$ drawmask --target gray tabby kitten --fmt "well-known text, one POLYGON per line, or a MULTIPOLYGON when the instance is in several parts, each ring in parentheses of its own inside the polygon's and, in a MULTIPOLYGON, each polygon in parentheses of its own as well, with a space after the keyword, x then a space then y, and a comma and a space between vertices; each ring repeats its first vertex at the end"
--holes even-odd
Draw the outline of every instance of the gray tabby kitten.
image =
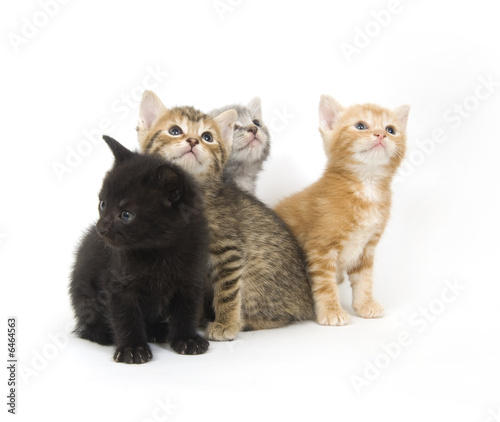
POLYGON ((223 183, 223 169, 230 155, 233 136, 233 128, 237 118, 236 110, 228 110, 213 118, 191 107, 176 107, 168 110, 152 91, 146 91, 142 98, 138 129, 140 147, 144 153, 159 154, 171 160, 190 173, 202 186, 205 196, 205 214, 209 222, 210 252, 210 269, 212 304, 216 319, 207 326, 207 334, 210 340, 233 340, 240 330, 253 330, 280 327, 297 321, 314 319, 314 311, 311 288, 303 252, 285 223, 269 208, 253 196, 238 188, 234 183, 223 183))
POLYGON ((240 188, 255 195, 257 174, 262 170, 264 161, 268 158, 270 151, 270 134, 268 129, 263 123, 260 98, 256 97, 249 102, 247 106, 236 105, 232 105, 213 110, 208 114, 213 118, 228 110, 237 110, 238 116, 234 128, 232 151, 223 173, 224 181, 233 181, 240 188))

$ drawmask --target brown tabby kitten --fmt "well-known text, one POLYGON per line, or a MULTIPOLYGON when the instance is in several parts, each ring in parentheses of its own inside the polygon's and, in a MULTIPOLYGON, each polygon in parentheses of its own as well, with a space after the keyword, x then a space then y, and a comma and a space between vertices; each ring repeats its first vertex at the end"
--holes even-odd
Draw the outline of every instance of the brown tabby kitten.
POLYGON ((372 274, 375 248, 384 230, 389 217, 391 201, 391 180, 405 153, 406 129, 409 107, 403 106, 392 111, 372 104, 356 105, 345 109, 330 96, 322 96, 320 104, 320 130, 328 160, 327 168, 321 178, 311 186, 279 203, 275 210, 287 223, 303 247, 307 255, 317 317, 321 325, 345 325, 348 321, 348 315, 340 306, 337 284, 343 282, 343 273, 347 271, 353 291, 353 309, 363 318, 373 318, 382 316, 384 308, 374 300, 372 293, 372 274))
POLYGON ((210 340, 233 340, 240 330, 253 330, 285 326, 292 322, 314 318, 312 295, 303 252, 286 225, 274 212, 253 196, 230 182, 223 183, 223 170, 231 151, 233 129, 237 116, 236 110, 228 110, 213 118, 191 107, 166 108, 154 93, 146 90, 141 103, 138 129, 139 141, 143 153, 160 153, 191 173, 204 189, 206 214, 209 223, 211 266, 210 276, 213 287, 213 309, 216 319, 206 328, 210 340))

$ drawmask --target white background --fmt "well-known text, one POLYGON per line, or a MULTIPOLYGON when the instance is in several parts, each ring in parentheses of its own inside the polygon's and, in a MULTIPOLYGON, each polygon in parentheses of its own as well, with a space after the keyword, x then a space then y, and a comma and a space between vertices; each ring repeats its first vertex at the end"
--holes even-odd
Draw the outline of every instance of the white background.
MULTIPOLYGON (((38 1, 4 2, 0 15, 2 62, 0 70, 2 131, 0 249, 1 305, 4 334, 8 315, 17 315, 19 359, 18 420, 125 421, 177 420, 252 421, 256 420, 427 421, 499 421, 500 281, 497 268, 499 259, 499 181, 500 33, 495 1, 403 1, 390 13, 388 1, 141 1, 70 1, 46 14, 38 1), (169 105, 193 105, 206 111, 233 102, 245 103, 258 94, 262 99, 265 120, 272 128, 272 154, 259 181, 258 196, 270 205, 317 179, 326 164, 318 131, 317 107, 320 95, 327 92, 343 104, 372 101, 388 107, 410 103, 409 148, 404 173, 395 185, 392 218, 376 254, 375 295, 387 310, 384 319, 367 321, 353 315, 349 285, 341 285, 342 302, 351 316, 350 326, 325 328, 311 322, 275 330, 240 334, 233 343, 212 343, 208 354, 195 357, 177 355, 167 347, 153 346, 154 360, 146 365, 125 365, 112 362, 113 349, 67 336, 73 324, 67 289, 74 250, 82 231, 97 217, 97 195, 103 175, 113 161, 102 141, 84 145, 86 131, 98 138, 102 128, 129 147, 136 148, 135 128, 138 100, 146 82, 169 105), (68 152, 79 149, 87 154, 78 160, 68 152), (365 385, 355 389, 354 377, 365 378, 365 385), (54 164, 69 166, 59 178, 54 164), (357 50, 350 55, 342 53, 347 43, 357 50), (405 346, 394 346, 400 336, 406 337, 405 346), (449 292, 446 282, 462 286, 449 292), (157 81, 147 76, 157 68, 157 81)), ((7 371, 2 372, 2 396, 7 395, 7 371)), ((7 341, 3 334, 2 355, 6 357, 7 341)))

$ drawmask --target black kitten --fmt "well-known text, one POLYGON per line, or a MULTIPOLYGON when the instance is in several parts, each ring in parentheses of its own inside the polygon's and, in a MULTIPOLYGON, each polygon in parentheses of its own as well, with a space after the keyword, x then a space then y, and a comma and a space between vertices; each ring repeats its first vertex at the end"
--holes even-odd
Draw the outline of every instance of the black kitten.
POLYGON ((152 354, 147 342, 169 342, 176 352, 182 354, 201 354, 207 350, 209 343, 196 332, 208 266, 208 233, 206 220, 201 210, 201 193, 190 178, 183 170, 159 157, 132 152, 110 137, 104 136, 115 157, 114 167, 105 176, 99 198, 99 219, 95 227, 89 229, 78 250, 70 286, 70 293, 77 320, 76 333, 82 338, 102 344, 116 344, 114 361, 129 363, 143 363, 151 360, 152 354))

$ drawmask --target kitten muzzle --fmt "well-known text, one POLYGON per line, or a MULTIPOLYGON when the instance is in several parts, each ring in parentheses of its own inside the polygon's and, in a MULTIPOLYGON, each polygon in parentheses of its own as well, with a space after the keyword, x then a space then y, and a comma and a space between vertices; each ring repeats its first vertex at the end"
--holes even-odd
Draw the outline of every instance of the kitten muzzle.
POLYGON ((100 220, 97 222, 95 227, 98 234, 103 237, 108 233, 109 229, 109 224, 101 220, 100 220))
POLYGON ((261 144, 261 140, 259 138, 256 134, 253 134, 249 139, 245 140, 244 146, 240 148, 239 149, 239 150, 243 150, 248 148, 250 147, 257 146, 261 144))

